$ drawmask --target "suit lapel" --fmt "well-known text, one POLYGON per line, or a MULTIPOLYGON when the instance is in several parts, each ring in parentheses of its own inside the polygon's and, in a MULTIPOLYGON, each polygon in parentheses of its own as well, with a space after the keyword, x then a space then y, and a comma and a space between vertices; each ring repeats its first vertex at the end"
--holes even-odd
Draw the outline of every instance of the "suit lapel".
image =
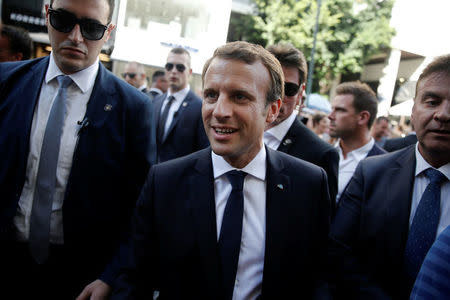
POLYGON ((88 103, 85 117, 89 120, 89 125, 97 128, 101 127, 111 112, 117 109, 117 91, 111 88, 111 86, 108 81, 109 75, 106 70, 100 62, 99 68, 97 76, 91 96, 88 103))
POLYGON ((199 187, 190 189, 189 199, 191 199, 192 215, 196 234, 200 260, 203 264, 198 267, 203 269, 202 274, 205 274, 205 285, 214 295, 219 289, 219 268, 218 261, 216 220, 214 190, 214 181, 211 157, 211 148, 202 150, 195 165, 195 169, 189 177, 188 182, 191 187, 199 187))
POLYGON ((297 118, 293 123, 284 137, 277 150, 288 154, 291 147, 296 141, 297 136, 296 135, 296 130, 298 126, 297 122, 298 122, 297 118))
POLYGON ((174 113, 173 118, 166 134, 163 142, 165 141, 170 134, 172 130, 173 130, 184 111, 186 110, 190 103, 192 97, 191 96, 191 91, 189 91, 185 98, 183 100, 178 110, 174 113))
POLYGON ((283 255, 284 235, 287 227, 283 222, 287 220, 284 215, 284 206, 283 199, 286 198, 290 191, 290 179, 287 175, 283 174, 284 164, 277 154, 277 152, 266 147, 267 156, 266 191, 266 231, 265 252, 262 289, 263 295, 265 289, 270 287, 271 277, 279 275, 279 269, 281 265, 279 261, 283 255))

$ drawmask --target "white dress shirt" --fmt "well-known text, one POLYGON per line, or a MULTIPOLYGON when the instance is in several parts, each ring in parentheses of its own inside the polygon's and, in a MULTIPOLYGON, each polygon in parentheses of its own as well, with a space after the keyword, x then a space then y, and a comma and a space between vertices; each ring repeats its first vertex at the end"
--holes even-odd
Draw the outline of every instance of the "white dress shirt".
MULTIPOLYGON (((241 170, 248 173, 244 181, 243 193, 244 195, 244 206, 243 225, 238 265, 233 295, 233 300, 250 299, 255 299, 259 296, 261 292, 265 250, 266 198, 266 152, 264 146, 250 163, 241 170)), ((219 240, 221 224, 227 200, 231 192, 232 188, 225 174, 235 168, 230 165, 221 157, 212 152, 212 162, 214 174, 214 187, 216 211, 217 233, 217 239, 219 240)))
POLYGON ((269 147, 274 150, 277 150, 281 143, 283 139, 296 119, 297 115, 295 111, 293 111, 291 115, 280 123, 264 132, 264 143, 269 147))
POLYGON ((339 163, 338 186, 338 193, 336 198, 336 202, 338 202, 342 194, 342 193, 352 177, 355 170, 359 162, 363 159, 367 157, 367 155, 373 147, 375 143, 374 139, 371 137, 370 141, 363 146, 359 148, 347 153, 347 157, 344 158, 343 152, 340 146, 340 141, 338 140, 335 145, 335 147, 338 151, 339 155, 339 163))
MULTIPOLYGON (((80 127, 77 122, 83 119, 86 112, 87 104, 91 95, 95 80, 98 72, 99 63, 98 58, 94 64, 83 70, 68 76, 74 81, 69 86, 67 90, 66 113, 61 136, 61 140, 56 173, 56 183, 53 201, 50 227, 50 242, 56 244, 63 244, 64 240, 63 235, 63 223, 62 208, 67 181, 70 173, 73 156, 78 137, 78 131, 80 127)), ((30 148, 27 161, 26 178, 19 201, 18 209, 14 219, 14 223, 17 230, 17 239, 21 241, 27 241, 29 234, 31 212, 42 145, 48 119, 53 102, 56 97, 59 86, 56 77, 63 74, 54 61, 53 53, 50 54, 49 65, 41 89, 38 101, 34 112, 30 137, 30 148)))
MULTIPOLYGON (((416 159, 416 163, 415 176, 412 199, 409 223, 410 227, 413 221, 415 213, 420 201, 421 197, 430 181, 425 175, 424 171, 429 168, 433 168, 423 157, 420 153, 418 149, 418 144, 417 142, 415 151, 416 159)), ((439 220, 437 234, 436 236, 440 234, 446 227, 450 225, 450 162, 437 169, 447 177, 447 181, 443 182, 441 186, 440 220, 439 220)))
POLYGON ((167 116, 166 123, 164 129, 164 131, 166 134, 174 117, 174 115, 182 104, 190 89, 190 88, 189 84, 187 87, 177 92, 172 94, 170 90, 169 88, 169 90, 166 99, 165 99, 161 108, 160 114, 161 116, 164 109, 168 102, 168 98, 173 95, 175 99, 173 101, 171 105, 167 116))

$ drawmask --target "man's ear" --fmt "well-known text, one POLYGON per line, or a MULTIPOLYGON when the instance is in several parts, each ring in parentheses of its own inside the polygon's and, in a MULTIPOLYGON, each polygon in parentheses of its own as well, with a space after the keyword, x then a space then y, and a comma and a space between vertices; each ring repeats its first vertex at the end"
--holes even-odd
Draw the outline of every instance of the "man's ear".
POLYGON ((278 115, 282 103, 281 99, 277 99, 277 100, 273 102, 268 105, 269 106, 267 115, 266 119, 266 123, 269 124, 270 124, 275 121, 278 115))
POLYGON ((367 124, 369 121, 370 117, 370 113, 367 111, 361 111, 359 114, 359 119, 358 124, 363 125, 367 125, 367 124))

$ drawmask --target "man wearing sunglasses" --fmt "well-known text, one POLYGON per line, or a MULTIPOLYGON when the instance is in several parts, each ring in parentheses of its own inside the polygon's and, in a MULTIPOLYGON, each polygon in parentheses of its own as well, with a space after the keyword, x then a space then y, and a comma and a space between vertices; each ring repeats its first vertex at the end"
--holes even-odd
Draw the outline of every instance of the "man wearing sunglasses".
POLYGON ((0 64, 0 156, 2 160, 0 167, 0 264, 3 274, 2 299, 76 299, 103 299, 107 295, 109 287, 115 277, 117 263, 113 259, 123 241, 132 211, 150 165, 156 157, 152 124, 152 105, 146 96, 104 68, 97 57, 115 26, 110 23, 114 5, 114 0, 53 0, 46 7, 46 19, 52 51, 50 56, 29 61, 0 64))
POLYGON ((190 55, 188 51, 183 48, 172 48, 168 55, 165 67, 169 88, 166 94, 155 97, 153 102, 154 106, 154 118, 156 122, 157 132, 157 144, 158 162, 162 162, 186 155, 207 147, 209 144, 202 122, 201 111, 202 100, 190 89, 188 82, 192 72, 190 65, 190 55))
POLYGON ((265 131, 264 138, 266 145, 272 148, 289 154, 317 165, 321 167, 327 172, 330 197, 334 201, 337 191, 337 180, 339 157, 337 151, 330 145, 319 138, 301 122, 299 120, 295 111, 295 107, 303 103, 302 98, 305 87, 307 68, 306 62, 303 53, 290 44, 277 44, 268 47, 268 50, 280 61, 285 78, 285 94, 279 114, 275 122, 271 123, 265 131))
POLYGON ((124 72, 122 76, 126 82, 133 86, 142 92, 146 94, 148 94, 149 91, 147 85, 147 76, 143 65, 137 62, 130 62, 125 65, 124 72))

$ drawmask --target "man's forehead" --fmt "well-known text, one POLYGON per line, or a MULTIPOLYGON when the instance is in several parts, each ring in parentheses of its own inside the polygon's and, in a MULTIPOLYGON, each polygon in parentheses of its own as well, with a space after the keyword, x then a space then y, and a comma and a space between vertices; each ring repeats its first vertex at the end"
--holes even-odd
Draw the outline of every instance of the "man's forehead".
POLYGON ((62 9, 69 12, 74 14, 79 18, 84 18, 96 20, 105 25, 108 22, 109 10, 110 9, 108 0, 54 0, 52 4, 52 9, 62 9), (102 10, 93 10, 94 6, 99 8, 102 10))
POLYGON ((450 74, 446 72, 435 72, 424 78, 418 83, 417 90, 417 96, 422 93, 425 92, 433 92, 446 93, 450 93, 450 74))

